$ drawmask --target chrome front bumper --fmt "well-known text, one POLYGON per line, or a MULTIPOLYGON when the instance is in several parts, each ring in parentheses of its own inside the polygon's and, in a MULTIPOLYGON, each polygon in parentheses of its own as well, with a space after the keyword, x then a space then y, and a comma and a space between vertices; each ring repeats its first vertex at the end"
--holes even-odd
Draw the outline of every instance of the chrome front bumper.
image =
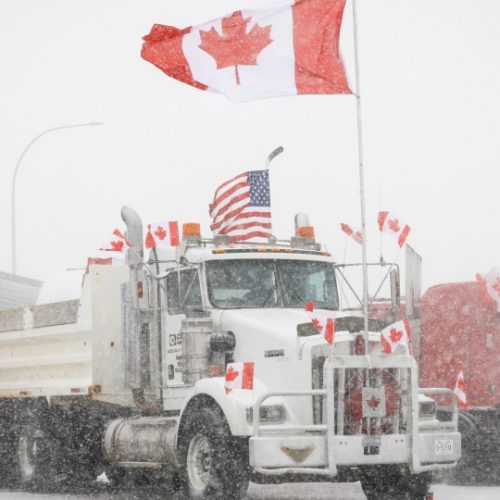
MULTIPOLYGON (((454 467, 461 456, 461 436, 457 429, 457 415, 456 400, 452 391, 447 389, 425 389, 413 390, 408 398, 409 424, 405 433, 394 433, 377 436, 335 434, 335 424, 336 412, 334 396, 334 368, 347 367, 372 369, 376 365, 383 367, 391 366, 392 359, 385 357, 378 364, 366 357, 337 356, 325 363, 324 371, 325 389, 298 391, 271 392, 261 395, 254 404, 253 435, 250 439, 250 464, 254 472, 267 475, 279 475, 293 473, 316 474, 332 477, 337 476, 337 466, 349 467, 390 464, 406 465, 412 473, 417 473, 454 467), (261 425, 259 419, 260 407, 265 400, 273 396, 287 397, 318 396, 325 398, 326 402, 325 423, 306 425, 293 424, 273 425, 261 425), (437 422, 429 428, 419 428, 418 405, 418 392, 445 394, 452 397, 452 420, 448 422, 437 422)), ((417 387, 417 371, 415 361, 408 359, 399 361, 399 367, 410 368, 412 387, 417 387)))
MULTIPOLYGON (((289 436, 259 436, 250 438, 250 463, 253 470, 265 474, 278 474, 292 472, 322 474, 335 477, 337 470, 331 471, 328 456, 328 436, 308 435, 291 435, 289 436)), ((374 455, 366 454, 362 436, 333 436, 334 462, 336 466, 351 466, 393 464, 412 464, 412 449, 410 436, 393 434, 380 437, 379 453, 374 455)), ((461 437, 459 432, 450 432, 446 433, 418 433, 418 446, 419 464, 411 469, 416 473, 426 470, 436 470, 454 466, 461 454, 461 437)))

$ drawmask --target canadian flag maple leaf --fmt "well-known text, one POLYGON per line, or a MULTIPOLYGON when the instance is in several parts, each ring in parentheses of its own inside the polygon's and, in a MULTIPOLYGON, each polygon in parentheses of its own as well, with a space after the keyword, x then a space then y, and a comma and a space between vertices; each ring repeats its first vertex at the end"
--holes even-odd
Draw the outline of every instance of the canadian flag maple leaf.
POLYGON ((395 343, 400 341, 403 335, 403 332, 395 328, 392 328, 390 332, 390 337, 392 342, 395 343))
POLYGON ((226 373, 225 378, 226 381, 231 382, 235 380, 238 376, 239 375, 239 371, 236 370, 231 366, 230 365, 226 373))
POLYGON ((164 240, 167 234, 165 230, 162 226, 158 226, 158 227, 154 234, 158 237, 159 240, 164 240))
POLYGON ((371 408, 375 410, 378 406, 380 404, 380 400, 381 399, 377 398, 373 393, 370 398, 370 399, 367 400, 367 405, 371 408))
POLYGON ((110 241, 111 250, 120 252, 122 251, 124 246, 124 242, 122 241, 110 241))
POLYGON ((395 232, 399 232, 400 230, 399 223, 398 219, 388 220, 388 226, 391 230, 395 232))
POLYGON ((311 322, 316 328, 318 330, 321 332, 322 328, 321 324, 318 318, 312 318, 311 322))
POLYGON ((233 14, 222 19, 222 35, 213 27, 208 31, 200 30, 201 43, 199 47, 216 59, 217 69, 233 66, 235 67, 236 84, 239 85, 240 81, 238 70, 238 65, 257 65, 257 57, 263 49, 274 41, 270 38, 271 25, 261 27, 256 23, 247 34, 246 29, 252 17, 244 18, 241 11, 235 11, 233 14))

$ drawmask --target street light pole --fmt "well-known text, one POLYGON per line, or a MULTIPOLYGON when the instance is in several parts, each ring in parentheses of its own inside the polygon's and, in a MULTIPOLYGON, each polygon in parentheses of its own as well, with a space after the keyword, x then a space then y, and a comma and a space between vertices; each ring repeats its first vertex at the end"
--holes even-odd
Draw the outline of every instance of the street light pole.
POLYGON ((17 175, 21 162, 25 155, 34 143, 43 136, 51 132, 63 129, 75 128, 78 127, 103 125, 103 122, 92 122, 59 126, 50 128, 43 131, 35 137, 31 141, 25 148, 20 155, 16 164, 13 176, 11 198, 12 206, 11 210, 12 250, 12 274, 16 274, 16 213, 15 192, 17 175))

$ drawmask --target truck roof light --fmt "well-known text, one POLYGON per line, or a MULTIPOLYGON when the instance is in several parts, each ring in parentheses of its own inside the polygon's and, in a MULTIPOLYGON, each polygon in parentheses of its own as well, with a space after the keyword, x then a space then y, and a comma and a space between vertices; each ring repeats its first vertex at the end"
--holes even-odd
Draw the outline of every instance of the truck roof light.
POLYGON ((309 238, 314 239, 315 236, 314 231, 314 227, 312 226, 297 226, 295 230, 295 235, 298 237, 309 238))
POLYGON ((198 239, 201 238, 201 233, 200 224, 198 223, 184 223, 182 229, 183 239, 194 238, 198 239))
POLYGON ((295 228, 301 227, 304 226, 309 226, 310 224, 308 215, 304 213, 297 213, 294 218, 295 228))

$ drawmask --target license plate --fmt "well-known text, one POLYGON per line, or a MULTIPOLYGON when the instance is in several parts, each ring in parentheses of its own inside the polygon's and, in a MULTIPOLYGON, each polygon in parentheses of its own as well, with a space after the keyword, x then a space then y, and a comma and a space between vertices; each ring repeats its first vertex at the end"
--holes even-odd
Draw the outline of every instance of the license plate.
POLYGON ((362 446, 365 447, 380 447, 381 443, 381 438, 378 436, 364 436, 362 439, 362 446))
POLYGON ((435 455, 452 455, 453 453, 453 441, 451 440, 445 439, 447 440, 435 440, 435 455))

